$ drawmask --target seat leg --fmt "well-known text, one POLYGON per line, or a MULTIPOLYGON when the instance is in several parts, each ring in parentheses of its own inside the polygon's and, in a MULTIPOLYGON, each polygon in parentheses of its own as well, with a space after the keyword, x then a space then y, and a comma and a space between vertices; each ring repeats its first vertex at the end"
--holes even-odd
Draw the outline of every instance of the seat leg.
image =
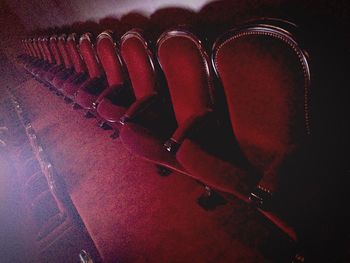
POLYGON ((217 206, 226 204, 227 202, 225 199, 216 192, 211 189, 210 187, 206 186, 205 187, 205 191, 197 200, 198 205, 200 206, 205 210, 214 210, 217 206))
POLYGON ((114 131, 110 136, 110 138, 115 139, 117 139, 119 136, 119 130, 115 129, 114 131))
POLYGON ((84 115, 85 118, 91 118, 96 117, 89 111, 87 111, 84 115))
POLYGON ((99 121, 98 124, 98 126, 104 130, 109 130, 113 128, 107 123, 108 122, 103 121, 99 121))
POLYGON ((81 109, 81 106, 79 104, 75 103, 72 104, 72 109, 77 110, 77 109, 81 109))
POLYGON ((69 98, 65 96, 64 98, 64 102, 67 104, 73 103, 71 102, 73 101, 69 98))
POLYGON ((164 177, 169 176, 172 172, 171 170, 161 165, 156 165, 158 175, 162 177, 164 177))

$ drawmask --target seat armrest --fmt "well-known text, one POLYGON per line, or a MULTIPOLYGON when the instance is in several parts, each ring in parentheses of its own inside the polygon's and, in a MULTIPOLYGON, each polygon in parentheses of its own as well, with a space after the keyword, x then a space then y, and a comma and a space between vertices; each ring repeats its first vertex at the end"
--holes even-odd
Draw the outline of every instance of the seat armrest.
POLYGON ((120 119, 120 123, 123 124, 133 119, 139 115, 139 114, 145 110, 150 106, 156 101, 158 97, 156 93, 154 93, 147 96, 142 97, 142 98, 135 101, 129 108, 122 118, 120 119))
POLYGON ((204 122, 209 119, 212 114, 212 111, 208 109, 208 110, 202 113, 195 116, 193 116, 187 119, 183 124, 179 126, 173 134, 171 139, 178 143, 181 144, 184 139, 194 130, 204 122))
POLYGON ((96 108, 99 103, 110 93, 113 91, 120 89, 125 85, 122 83, 114 85, 107 87, 109 88, 104 89, 102 93, 98 96, 97 100, 93 103, 93 107, 96 108))
POLYGON ((102 76, 100 77, 96 77, 89 80, 83 84, 80 88, 80 89, 84 90, 89 93, 93 95, 96 95, 103 91, 105 86, 106 86, 106 81, 104 77, 102 76))
POLYGON ((203 124, 203 122, 204 122, 209 119, 212 114, 212 111, 208 109, 208 110, 202 113, 195 116, 193 116, 187 119, 183 124, 179 126, 173 134, 171 138, 164 143, 164 148, 165 146, 166 150, 172 153, 176 153, 176 152, 185 138, 187 138, 190 133, 203 124))
POLYGON ((266 211, 270 210, 272 206, 272 192, 268 189, 261 187, 263 186, 258 185, 250 194, 249 198, 252 203, 259 208, 260 208, 266 211))

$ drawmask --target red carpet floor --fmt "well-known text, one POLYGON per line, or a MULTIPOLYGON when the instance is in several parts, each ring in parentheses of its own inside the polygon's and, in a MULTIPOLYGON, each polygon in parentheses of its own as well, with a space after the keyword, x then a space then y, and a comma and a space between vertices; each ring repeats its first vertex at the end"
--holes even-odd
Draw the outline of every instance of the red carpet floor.
POLYGON ((57 171, 64 179, 72 200, 95 244, 105 262, 280 262, 284 249, 290 247, 286 237, 265 220, 254 210, 234 199, 227 204, 219 207, 213 211, 206 211, 197 205, 196 200, 202 193, 203 188, 190 178, 174 173, 167 177, 159 177, 154 166, 135 157, 125 149, 119 139, 113 140, 109 137, 111 132, 100 129, 97 125, 96 119, 85 119, 81 110, 74 110, 60 98, 56 96, 34 80, 28 80, 13 90, 27 112, 34 128, 53 164, 57 171))

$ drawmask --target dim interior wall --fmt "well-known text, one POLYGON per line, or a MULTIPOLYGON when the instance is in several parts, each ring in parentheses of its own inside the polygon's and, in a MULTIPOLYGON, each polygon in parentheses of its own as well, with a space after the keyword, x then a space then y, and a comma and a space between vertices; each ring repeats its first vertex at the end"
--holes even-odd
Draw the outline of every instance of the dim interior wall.
POLYGON ((18 55, 22 53, 22 50, 19 44, 23 36, 26 32, 25 28, 22 23, 22 21, 19 17, 4 1, 0 1, 0 77, 0 91, 2 95, 4 90, 7 86, 17 85, 19 81, 23 78, 22 74, 18 74, 17 70, 13 62, 18 55))
POLYGON ((100 19, 108 16, 119 17, 124 14, 131 12, 139 12, 147 16, 148 16, 158 9, 166 7, 180 7, 196 11, 206 4, 213 1, 211 0, 133 0, 101 0, 97 1, 93 0, 68 0, 64 1, 48 0, 45 1, 41 0, 23 1, 17 0, 9 0, 7 3, 21 18, 25 23, 27 30, 33 30, 37 28, 45 28, 53 26, 60 26, 72 23, 78 21, 94 20, 97 21, 100 19))

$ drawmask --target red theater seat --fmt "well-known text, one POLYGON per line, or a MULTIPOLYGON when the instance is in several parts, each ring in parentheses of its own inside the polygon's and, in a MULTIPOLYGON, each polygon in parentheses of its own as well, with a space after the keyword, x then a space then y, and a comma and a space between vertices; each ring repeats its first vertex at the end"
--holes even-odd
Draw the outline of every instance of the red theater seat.
POLYGON ((45 64, 44 56, 43 55, 39 47, 37 38, 33 38, 32 41, 32 43, 33 49, 37 58, 37 60, 36 60, 27 68, 31 74, 35 77, 38 74, 45 64))
POLYGON ((68 36, 68 37, 66 41, 66 46, 68 54, 73 64, 74 69, 74 73, 67 79, 63 85, 61 90, 65 96, 73 100, 76 92, 80 86, 81 85, 86 82, 88 78, 86 66, 79 53, 77 46, 77 33, 73 33, 68 36))
MULTIPOLYGON (((229 156, 223 159, 209 152, 193 139, 186 139, 177 153, 177 159, 196 179, 216 189, 233 194, 245 200, 249 197, 260 207, 265 208, 270 206, 272 196, 280 191, 279 187, 286 178, 288 166, 306 142, 310 134, 309 117, 309 90, 310 74, 306 57, 291 34, 287 31, 277 26, 262 25, 257 24, 228 32, 216 42, 213 53, 213 60, 217 74, 221 81, 226 97, 231 124, 239 149, 235 150, 237 154, 229 156), (239 165, 239 156, 243 156, 246 166, 239 165)), ((284 229, 289 235, 294 236, 288 229, 284 229)))
POLYGON ((74 74, 73 64, 67 50, 66 45, 66 35, 64 34, 58 38, 58 42, 57 45, 60 53, 62 57, 64 63, 65 69, 61 71, 53 78, 52 83, 52 84, 56 89, 61 90, 66 80, 74 74))
POLYGON ((78 88, 76 95, 76 103, 86 110, 90 111, 94 109, 93 104, 97 99, 98 97, 106 87, 107 85, 105 76, 101 66, 97 58, 92 41, 92 35, 89 33, 85 33, 80 37, 79 44, 79 49, 81 56, 82 56, 87 68, 89 77, 87 81, 82 85, 78 88))
POLYGON ((45 59, 45 64, 42 68, 40 72, 38 72, 37 77, 39 80, 40 81, 48 85, 50 85, 51 84, 45 81, 46 73, 51 70, 55 68, 57 66, 55 63, 55 59, 52 54, 49 46, 49 42, 47 38, 45 37, 44 37, 39 40, 40 49, 45 59))
POLYGON ((64 66, 62 57, 58 49, 57 44, 57 36, 51 36, 49 42, 49 52, 50 50, 53 57, 54 57, 55 65, 49 68, 46 72, 46 73, 42 75, 42 80, 48 83, 51 83, 56 74, 64 69, 64 66))
MULTIPOLYGON (((162 122, 147 128, 143 125, 137 125, 134 123, 128 123, 122 130, 121 137, 124 143, 135 153, 155 163, 183 173, 188 173, 177 162, 175 158, 175 153, 178 147, 200 120, 211 112, 212 102, 212 97, 211 93, 212 85, 212 78, 211 71, 209 67, 209 59, 198 38, 189 31, 181 29, 174 29, 166 32, 162 34, 158 41, 158 59, 165 75, 176 120, 176 129, 169 130, 165 137, 156 136, 155 129, 159 126, 164 125, 162 122)), ((142 84, 147 83, 145 80, 139 83, 142 84)), ((146 91, 147 86, 144 85, 146 91)))
POLYGON ((33 40, 31 39, 27 39, 25 42, 27 47, 30 54, 30 58, 24 63, 24 67, 30 74, 30 70, 33 65, 39 61, 39 58, 38 58, 35 50, 33 44, 33 40))
POLYGON ((117 45, 114 41, 110 31, 104 31, 97 37, 96 44, 96 49, 98 57, 102 65, 107 78, 108 86, 99 97, 96 101, 94 106, 96 107, 98 115, 116 129, 120 119, 133 99, 132 91, 125 81, 126 75, 125 69, 123 67, 119 52, 117 45))

